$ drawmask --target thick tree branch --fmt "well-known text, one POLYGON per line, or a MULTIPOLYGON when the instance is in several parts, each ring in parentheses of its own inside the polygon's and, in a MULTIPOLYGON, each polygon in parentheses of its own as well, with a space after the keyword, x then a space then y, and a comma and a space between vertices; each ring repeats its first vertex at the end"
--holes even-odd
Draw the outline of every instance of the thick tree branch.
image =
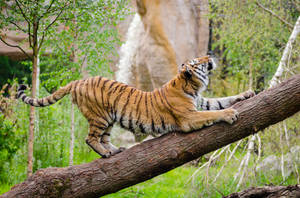
POLYGON ((236 104, 233 106, 240 114, 238 121, 232 125, 224 123, 219 123, 201 130, 185 134, 178 132, 170 133, 154 139, 144 142, 110 158, 106 159, 98 159, 90 163, 62 168, 52 168, 42 169, 38 171, 24 182, 15 186, 8 192, 1 196, 1 198, 24 197, 83 197, 87 198, 92 197, 97 197, 114 192, 132 185, 145 181, 217 149, 255 133, 271 125, 281 121, 294 114, 300 110, 300 75, 296 75, 290 79, 247 100, 236 104))

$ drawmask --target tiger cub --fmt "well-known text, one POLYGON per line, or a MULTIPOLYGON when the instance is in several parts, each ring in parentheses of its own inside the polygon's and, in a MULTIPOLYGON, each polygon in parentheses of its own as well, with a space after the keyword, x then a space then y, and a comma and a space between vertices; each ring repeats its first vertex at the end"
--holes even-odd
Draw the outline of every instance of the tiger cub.
POLYGON ((25 95, 24 91, 27 86, 21 85, 18 90, 17 97, 27 104, 38 107, 44 107, 55 103, 67 94, 71 94, 73 103, 77 104, 80 110, 87 120, 89 124, 89 133, 86 139, 86 143, 96 152, 103 157, 109 157, 118 153, 124 150, 124 148, 117 148, 110 143, 110 137, 111 129, 114 123, 119 123, 120 126, 135 133, 156 134, 164 134, 173 131, 189 132, 217 122, 224 121, 231 124, 237 120, 238 112, 234 109, 228 107, 238 101, 246 99, 253 96, 254 92, 248 91, 236 96, 214 99, 207 99, 200 96, 200 92, 207 88, 209 80, 208 73, 215 68, 214 60, 208 56, 196 58, 183 64, 178 74, 171 80, 162 87, 151 92, 145 92, 129 86, 125 84, 99 76, 90 78, 83 80, 76 80, 61 88, 49 96, 41 99, 31 98, 25 95), (197 106, 203 109, 208 111, 198 111, 197 106))

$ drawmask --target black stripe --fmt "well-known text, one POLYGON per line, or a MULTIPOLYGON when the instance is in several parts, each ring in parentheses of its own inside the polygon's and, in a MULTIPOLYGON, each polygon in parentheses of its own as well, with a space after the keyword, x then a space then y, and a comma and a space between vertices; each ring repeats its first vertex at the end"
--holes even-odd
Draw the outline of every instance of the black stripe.
POLYGON ((127 97, 126 103, 125 104, 121 112, 121 114, 122 114, 126 113, 126 109, 130 100, 130 98, 135 91, 135 89, 131 89, 127 97))
POLYGON ((31 99, 27 102, 32 106, 34 106, 33 101, 33 99, 31 99))
POLYGON ((224 108, 221 103, 221 102, 217 100, 219 107, 219 109, 224 109, 224 108))
POLYGON ((111 89, 113 85, 117 83, 118 82, 114 81, 110 84, 109 89, 111 89))
POLYGON ((170 108, 168 108, 169 112, 173 115, 176 122, 177 124, 177 119, 173 113, 173 110, 175 110, 182 113, 186 113, 184 112, 183 112, 175 108, 174 106, 170 105, 170 104, 165 94, 165 92, 162 88, 161 91, 161 92, 167 104, 170 108))
MULTIPOLYGON (((98 116, 102 118, 107 122, 108 122, 105 118, 105 116, 102 110, 104 109, 98 107, 100 106, 96 104, 97 105, 93 105, 93 102, 91 102, 90 97, 87 97, 89 103, 90 102, 92 105, 92 109, 94 106, 98 113, 98 116)), ((98 103, 96 93, 95 78, 95 77, 91 79, 91 83, 90 83, 92 87, 93 96, 95 101, 97 102, 95 103, 98 103)), ((89 92, 88 90, 87 92, 89 92)))
POLYGON ((200 87, 196 85, 192 83, 191 82, 191 86, 194 91, 197 92, 199 88, 200 87))
POLYGON ((122 122, 123 121, 123 117, 124 115, 122 113, 119 121, 121 127, 124 128, 125 128, 125 127, 122 122))
POLYGON ((112 108, 110 106, 109 98, 111 95, 106 92, 105 93, 107 97, 106 99, 108 100, 105 103, 104 99, 104 95, 103 90, 104 92, 106 83, 110 81, 111 80, 108 79, 104 80, 103 85, 102 84, 100 91, 101 89, 101 96, 102 104, 107 104, 106 108, 108 112, 110 109, 110 113, 108 113, 108 116, 111 118, 109 119, 115 121, 115 118, 112 117, 113 113, 112 108))
POLYGON ((141 92, 137 92, 137 94, 134 101, 134 104, 136 104, 136 102, 137 98, 140 93, 141 92))
POLYGON ((104 130, 108 127, 102 127, 94 124, 90 124, 90 127, 94 127, 103 131, 104 130))
POLYGON ((151 120, 151 128, 154 133, 155 131, 155 126, 153 118, 151 120))
POLYGON ((157 101, 156 94, 155 93, 151 94, 154 96, 154 100, 156 104, 157 108, 159 106, 157 101))
POLYGON ((202 96, 201 99, 200 107, 203 109, 202 104, 203 106, 203 102, 204 100, 202 96))
POLYGON ((120 98, 124 93, 124 90, 128 87, 126 86, 121 86, 121 88, 120 88, 118 96, 115 98, 113 105, 113 109, 115 116, 115 120, 117 116, 116 117, 117 111, 117 109, 116 108, 119 102, 120 98))
POLYGON ((175 86, 176 84, 175 80, 172 81, 172 86, 175 86))
MULTIPOLYGON (((79 82, 80 81, 76 81, 74 85, 74 93, 73 91, 74 95, 74 100, 78 105, 77 98, 77 94, 76 89, 79 82)), ((50 103, 50 100, 49 101, 50 103)))
POLYGON ((99 75, 97 83, 97 86, 98 88, 101 81, 102 77, 100 76, 99 75))
POLYGON ((208 99, 207 102, 206 106, 207 110, 210 110, 210 104, 208 99))
POLYGON ((17 98, 21 98, 19 97, 25 92, 23 91, 19 91, 17 94, 17 98))
POLYGON ((206 85, 206 82, 201 78, 197 78, 200 80, 201 80, 204 85, 206 85))
POLYGON ((115 93, 121 85, 122 84, 118 84, 117 87, 116 85, 112 92, 109 93, 115 93))
POLYGON ((38 106, 44 107, 45 106, 43 102, 43 99, 39 99, 41 100, 37 100, 37 103, 40 105, 38 106))
POLYGON ((125 114, 126 113, 126 109, 130 100, 130 98, 132 95, 136 90, 135 89, 131 89, 130 92, 127 97, 127 100, 121 112, 120 126, 123 127, 125 126, 122 124, 122 119, 124 118, 122 118, 125 114))
MULTIPOLYGON (((103 95, 103 91, 105 89, 105 85, 109 80, 106 80, 103 82, 103 85, 101 86, 100 91, 101 91, 101 100, 102 100, 102 102, 104 104, 105 102, 104 102, 104 95, 103 95)), ((107 101, 107 102, 109 102, 107 101)), ((108 98, 108 97, 107 97, 108 98)), ((108 104, 108 103, 107 104, 108 104)))
POLYGON ((104 115, 105 113, 103 109, 104 108, 99 107, 98 103, 99 104, 101 104, 98 100, 96 93, 96 87, 93 88, 93 93, 95 100, 97 104, 98 105, 95 105, 99 112, 104 118, 106 116, 104 115))
POLYGON ((88 81, 88 80, 92 80, 93 79, 88 79, 86 84, 86 89, 87 89, 85 93, 85 96, 82 96, 86 98, 86 105, 87 105, 89 110, 95 115, 101 117, 102 117, 101 115, 94 110, 93 106, 90 106, 91 103, 93 105, 91 101, 90 102, 90 97, 88 96, 89 94, 89 84, 93 84, 88 81))
POLYGON ((145 95, 145 103, 146 113, 147 118, 148 116, 148 112, 147 99, 148 92, 146 92, 145 95))
POLYGON ((164 123, 164 119, 161 115, 160 117, 161 121, 161 125, 164 131, 165 129, 166 131, 165 121, 164 123))
POLYGON ((80 105, 80 101, 82 101, 82 97, 83 99, 81 90, 83 83, 84 85, 84 81, 82 80, 81 80, 78 85, 78 89, 79 97, 77 97, 78 101, 77 102, 78 105, 80 105))
POLYGON ((47 100, 48 104, 50 104, 50 105, 55 103, 57 101, 50 101, 50 98, 48 97, 44 100, 47 100))
POLYGON ((133 132, 134 134, 134 130, 132 120, 132 112, 130 112, 129 119, 129 127, 128 125, 129 130, 133 132))
POLYGON ((23 95, 21 99, 25 102, 25 98, 28 96, 24 95, 23 95))
POLYGON ((194 98, 196 96, 192 93, 187 91, 182 87, 183 90, 185 94, 189 95, 194 98))
POLYGON ((141 97, 140 97, 138 102, 137 105, 137 109, 139 110, 141 108, 139 108, 141 100, 144 94, 145 93, 141 93, 141 97))
POLYGON ((141 131, 141 133, 145 133, 145 129, 142 123, 141 124, 140 122, 139 127, 141 131))

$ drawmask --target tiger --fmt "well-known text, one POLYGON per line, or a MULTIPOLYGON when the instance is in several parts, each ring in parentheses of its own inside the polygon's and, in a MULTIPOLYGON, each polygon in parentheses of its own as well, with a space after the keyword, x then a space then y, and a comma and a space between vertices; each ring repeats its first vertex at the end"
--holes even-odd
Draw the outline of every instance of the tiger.
POLYGON ((178 131, 184 133, 195 131, 218 122, 224 121, 232 125, 238 118, 238 112, 229 106, 239 101, 252 97, 255 94, 251 91, 247 91, 235 96, 220 98, 204 98, 199 94, 208 87, 209 79, 208 75, 216 66, 214 59, 209 56, 204 56, 187 61, 181 66, 177 75, 172 79, 161 87, 149 92, 143 91, 122 83, 99 76, 73 81, 46 97, 40 99, 28 97, 24 92, 27 86, 22 85, 18 88, 17 97, 21 99, 24 103, 37 107, 43 107, 51 105, 55 103, 66 95, 71 94, 72 102, 77 105, 81 112, 87 120, 89 125, 89 131, 85 141, 91 148, 103 158, 107 158, 125 150, 124 147, 117 148, 110 141, 110 136, 112 127, 116 122, 122 127, 134 133, 157 135, 165 134, 171 132, 178 131), (197 110, 200 106, 201 111, 197 110))

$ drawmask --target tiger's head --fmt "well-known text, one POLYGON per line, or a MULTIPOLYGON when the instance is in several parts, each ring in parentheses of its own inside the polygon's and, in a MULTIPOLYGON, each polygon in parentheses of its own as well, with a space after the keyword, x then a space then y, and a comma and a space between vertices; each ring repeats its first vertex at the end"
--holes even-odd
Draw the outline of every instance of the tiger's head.
POLYGON ((208 76, 210 72, 216 68, 216 64, 214 60, 214 59, 209 56, 205 56, 203 57, 197 58, 190 60, 183 64, 182 63, 182 67, 179 73, 183 76, 182 77, 196 85, 200 88, 205 90, 208 85, 209 81, 209 77, 208 76))

